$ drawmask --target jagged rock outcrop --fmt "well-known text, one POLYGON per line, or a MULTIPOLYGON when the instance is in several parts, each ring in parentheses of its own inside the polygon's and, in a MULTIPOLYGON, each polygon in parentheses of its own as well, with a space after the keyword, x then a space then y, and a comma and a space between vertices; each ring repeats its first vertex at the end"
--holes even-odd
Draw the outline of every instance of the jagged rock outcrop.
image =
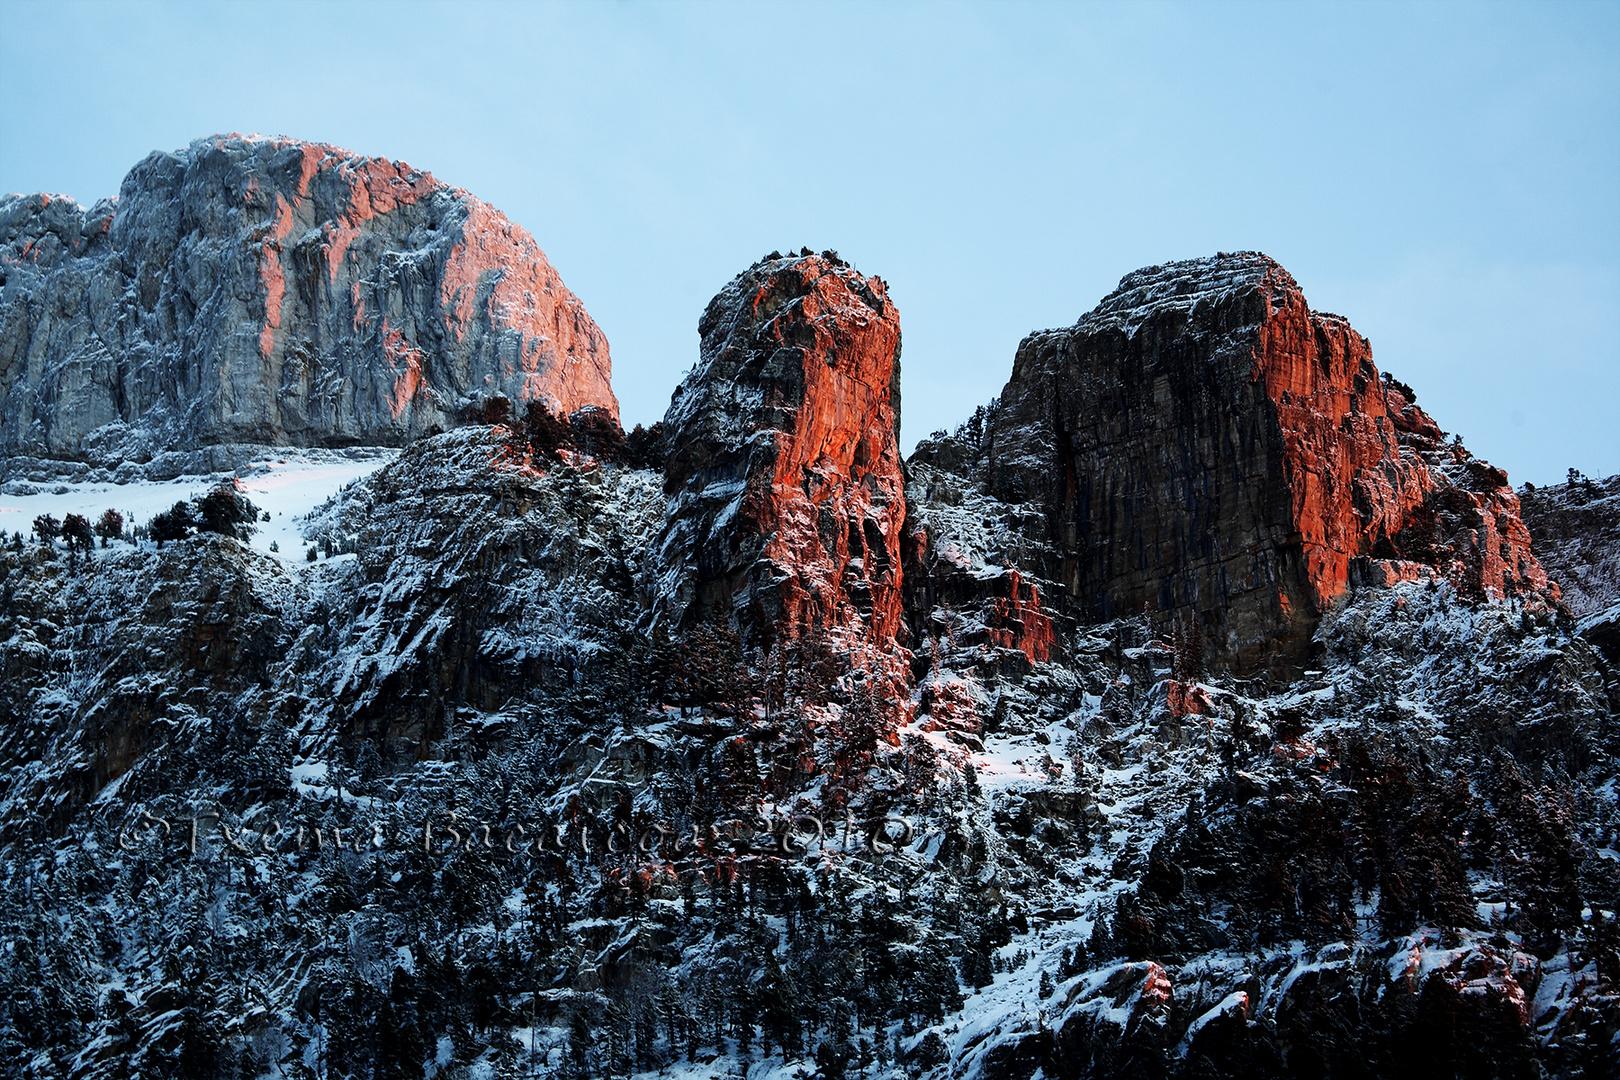
POLYGON ((988 491, 1005 502, 1034 504, 1046 555, 1036 570, 1062 587, 1059 606, 1090 621, 1136 614, 1197 613, 1210 662, 1243 670, 1287 668, 1304 660, 1319 613, 1352 582, 1387 583, 1437 571, 1468 592, 1496 596, 1539 593, 1547 587, 1504 474, 1445 442, 1439 429, 1396 384, 1379 377, 1368 342, 1341 317, 1311 311, 1293 277, 1263 254, 1238 252, 1135 271, 1074 327, 1032 333, 1019 347, 1013 372, 984 434, 983 475, 988 491))
POLYGON ((335 590, 330 604, 346 614, 341 631, 326 625, 300 639, 289 657, 295 670, 311 672, 312 698, 329 704, 337 730, 378 739, 394 753, 421 753, 426 744, 443 735, 459 704, 497 710, 517 685, 542 693, 571 687, 582 668, 611 668, 639 611, 633 585, 662 515, 663 503, 654 473, 615 467, 553 465, 517 455, 505 429, 472 426, 418 442, 368 480, 364 489, 315 517, 310 531, 357 550, 354 569, 335 590), (343 659, 322 669, 320 658, 336 640, 343 659))
POLYGON ((1166 1031, 1173 1007, 1173 980, 1160 965, 1149 961, 1124 964, 1089 975, 1069 988, 1053 1031, 1054 1051, 1050 1076, 1098 1078, 1111 1076, 1163 1074, 1167 1047, 1166 1031))
MULTIPOLYGON (((234 539, 207 534, 152 552, 104 550, 96 561, 52 559, 43 548, 0 556, 0 683, 0 716, 37 718, 37 722, 0 724, 0 755, 9 761, 42 760, 51 764, 33 777, 9 779, 0 800, 23 801, 39 819, 52 827, 156 747, 172 747, 180 729, 198 718, 208 730, 198 753, 216 752, 228 725, 213 722, 229 708, 239 729, 257 728, 274 719, 290 720, 276 681, 310 595, 302 576, 234 539), (70 693, 41 694, 51 680, 51 657, 64 653, 73 657, 70 693)), ((19 827, 9 820, 0 831, 19 827)))
POLYGON ((1573 470, 1566 483, 1538 488, 1527 484, 1520 495, 1524 521, 1530 532, 1534 552, 1550 578, 1560 587, 1563 600, 1577 618, 1589 617, 1620 602, 1620 475, 1596 481, 1573 470))
POLYGON ((674 624, 705 616, 717 607, 737 613, 746 637, 759 641, 804 630, 849 632, 886 648, 902 631, 901 569, 906 499, 898 450, 900 329, 898 314, 881 279, 861 275, 830 252, 815 256, 807 250, 799 256, 769 256, 732 281, 711 301, 700 322, 701 360, 676 390, 664 421, 670 446, 665 472, 671 512, 659 541, 659 603, 674 624))
POLYGON ((985 495, 966 475, 972 471, 967 447, 956 438, 922 440, 908 463, 908 496, 912 510, 905 568, 906 608, 916 637, 948 642, 952 651, 978 650, 980 666, 1016 673, 1051 658, 1058 630, 1043 597, 1052 584, 1032 577, 1026 568, 1040 565, 1043 550, 1029 545, 1027 535, 1043 531, 1041 520, 1027 521, 1029 510, 985 495))
POLYGON ((655 473, 611 466, 538 464, 515 452, 507 430, 474 425, 419 441, 344 498, 318 509, 307 523, 309 537, 354 553, 321 563, 290 564, 233 539, 205 534, 145 552, 119 543, 90 557, 65 559, 42 547, 0 551, 0 717, 38 717, 39 723, 0 724, 0 759, 50 761, 42 774, 0 784, 0 795, 56 817, 71 812, 158 748, 173 749, 177 731, 201 724, 207 738, 222 738, 226 726, 250 733, 273 723, 347 741, 372 740, 390 759, 411 760, 457 732, 458 709, 499 710, 518 686, 537 695, 565 691, 585 668, 598 675, 619 663, 639 609, 633 584, 665 506, 655 473), (42 693, 59 676, 69 680, 73 690, 42 693))
POLYGON ((86 460, 109 468, 159 453, 222 444, 305 445, 399 444, 450 425, 459 406, 498 393, 518 402, 541 400, 564 414, 592 405, 617 415, 606 339, 527 233, 475 197, 405 164, 290 139, 230 135, 199 140, 176 153, 154 153, 128 173, 119 196, 84 210, 68 198, 40 194, 0 198, 0 454, 13 459, 86 460))

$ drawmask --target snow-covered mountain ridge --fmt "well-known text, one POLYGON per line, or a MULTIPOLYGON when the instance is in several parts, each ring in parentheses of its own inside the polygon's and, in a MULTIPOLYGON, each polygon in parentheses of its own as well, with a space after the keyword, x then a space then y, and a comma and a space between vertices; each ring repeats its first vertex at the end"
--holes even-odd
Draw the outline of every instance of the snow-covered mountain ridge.
MULTIPOLYGON (((1534 579, 1541 564, 1599 605, 1603 541, 1575 514, 1543 549, 1535 514, 1589 492, 1525 493, 1528 535, 1494 470, 1441 442, 1400 385, 1362 374, 1362 339, 1296 302, 1297 285, 1226 257, 1131 275, 1129 336, 1199 347, 1205 316, 1267 356, 1266 319, 1311 328, 1334 379, 1286 402, 1232 378, 1226 413, 1166 410, 1159 459, 1080 446, 1085 431, 1023 389, 923 445, 904 467, 892 456, 899 318, 880 283, 809 251, 764 259, 723 290, 704 317, 704 357, 665 417, 663 468, 644 468, 607 433, 539 418, 459 427, 302 487, 304 504, 281 507, 318 558, 217 535, 72 552, 34 541, 0 549, 0 843, 3 847, 0 1060, 24 1076, 1257 1077, 1601 1075, 1616 1064, 1618 679, 1606 636, 1534 579), (1287 652, 1289 664, 1243 664, 1210 642, 1230 613, 1181 600, 1100 616, 1085 606, 1093 522, 1034 490, 997 489, 1008 459, 1039 479, 1148 471, 1175 484, 1129 484, 1138 524, 1197 487, 1197 465, 1250 447, 1266 505, 1212 502, 1198 527, 1259 538, 1248 565, 1300 569, 1271 583, 1303 605, 1245 623, 1239 649, 1287 652), (807 820, 907 821, 910 839, 890 853, 814 836, 807 820), (503 848, 519 824, 527 837, 590 829, 648 842, 503 848), (231 844, 273 828, 409 842, 231 844), (746 835, 798 815, 804 850, 763 852, 746 835), (1364 488, 1383 475, 1397 499, 1337 506, 1338 468, 1364 488), (220 815, 193 855, 179 830, 200 812, 220 815), (1319 556, 1266 515, 1318 528, 1319 556), (1204 425, 1254 437, 1221 445, 1204 425)), ((1133 575, 1190 581, 1217 554, 1194 529, 1133 575)), ((1081 357, 1048 331, 1061 375, 1095 386, 1107 347, 1081 357)), ((314 462, 242 474, 242 490, 296 473, 314 462)), ((116 489, 0 498, 116 498, 116 489)))

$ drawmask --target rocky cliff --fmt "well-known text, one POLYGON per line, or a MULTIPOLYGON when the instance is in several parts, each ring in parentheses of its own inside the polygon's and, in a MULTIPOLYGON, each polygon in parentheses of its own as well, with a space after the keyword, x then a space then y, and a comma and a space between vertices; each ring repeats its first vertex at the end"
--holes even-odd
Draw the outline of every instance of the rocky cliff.
POLYGON ((658 549, 661 607, 677 625, 719 609, 736 615, 752 641, 768 640, 780 632, 840 632, 887 647, 902 630, 901 568, 905 498, 898 444, 900 331, 898 314, 881 279, 861 275, 829 252, 814 256, 807 249, 798 256, 773 254, 742 273, 711 301, 700 322, 701 360, 676 390, 664 422, 669 449, 665 472, 671 510, 658 549))
POLYGON ((1210 661, 1248 671, 1301 663, 1318 618, 1353 578, 1389 582, 1434 570, 1469 592, 1496 597, 1538 594, 1547 587, 1504 474, 1444 443, 1439 428, 1374 367, 1369 344, 1341 317, 1311 311, 1293 277, 1264 255, 1240 252, 1135 271, 1074 327, 1033 333, 1020 344, 1012 374, 984 433, 983 483, 1000 501, 1038 508, 1039 573, 1062 586, 1057 605, 1087 621, 1139 614, 1196 614, 1210 661))
POLYGON ((498 392, 519 403, 538 399, 563 414, 594 405, 616 414, 607 341, 528 234, 476 198, 403 163, 288 139, 232 135, 199 140, 177 153, 154 153, 129 172, 118 196, 86 210, 58 195, 7 196, 0 200, 0 450, 15 471, 34 459, 82 460, 112 469, 126 461, 142 464, 158 454, 229 444, 332 446, 400 443, 451 425, 458 408, 498 392))
MULTIPOLYGON (((666 467, 560 440, 555 422, 473 425, 428 437, 302 517, 307 556, 257 550, 233 534, 67 546, 50 536, 0 545, 0 1023, 0 1057, 39 1077, 797 1075, 866 1080, 1614 1076, 1620 1016, 1614 639, 1512 591, 1537 588, 1504 478, 1446 441, 1340 319, 1311 314, 1275 265, 1249 255, 1146 271, 1118 310, 1027 341, 1006 400, 921 445, 903 471, 894 445, 899 322, 882 282, 807 252, 759 262, 722 290, 701 319, 701 357, 670 405, 666 467), (1174 602, 1248 566, 1259 580, 1224 594, 1246 663, 1311 631, 1312 670, 1274 680, 1200 669, 1194 605, 1174 602), (1065 491, 1090 468, 1125 496, 1088 517, 1065 491), (857 645, 888 649, 879 692, 857 645), (1114 564, 1079 540, 1138 545, 1114 564), (1152 568, 1172 582, 1171 605, 1156 607, 1152 568), (1143 595, 1149 612, 1108 607, 1143 595)), ((1534 521, 1556 520, 1555 566, 1605 568, 1613 482, 1526 497, 1534 521)))
POLYGON ((1611 664, 1620 664, 1620 475, 1594 481, 1571 468, 1567 483, 1539 488, 1526 484, 1521 497, 1525 520, 1533 538, 1536 555, 1560 590, 1570 612, 1576 617, 1581 634, 1607 656, 1611 664))

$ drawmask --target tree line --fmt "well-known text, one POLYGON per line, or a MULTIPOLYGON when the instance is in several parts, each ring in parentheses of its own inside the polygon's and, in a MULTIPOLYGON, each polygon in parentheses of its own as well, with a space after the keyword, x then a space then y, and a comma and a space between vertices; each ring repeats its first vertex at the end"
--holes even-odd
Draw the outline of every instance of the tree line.
POLYGON ((556 414, 543 400, 529 401, 521 417, 517 416, 510 400, 503 395, 494 395, 463 415, 465 422, 503 426, 509 429, 516 440, 537 456, 556 459, 564 452, 638 469, 662 470, 666 452, 665 432, 661 421, 648 428, 638 424, 627 433, 607 410, 590 405, 567 416, 556 414))
MULTIPOLYGON (((156 514, 144 525, 134 525, 126 532, 126 519, 120 511, 108 507, 93 524, 85 515, 69 513, 59 520, 49 513, 37 515, 32 523, 32 532, 41 546, 54 550, 58 540, 62 541, 70 555, 91 552, 96 537, 100 537, 104 549, 115 539, 133 543, 149 538, 160 547, 167 541, 180 540, 197 533, 206 532, 247 540, 254 533, 260 510, 239 492, 233 482, 225 482, 190 500, 177 501, 173 506, 156 514)), ((19 553, 23 548, 23 534, 19 531, 12 535, 11 548, 19 553)))

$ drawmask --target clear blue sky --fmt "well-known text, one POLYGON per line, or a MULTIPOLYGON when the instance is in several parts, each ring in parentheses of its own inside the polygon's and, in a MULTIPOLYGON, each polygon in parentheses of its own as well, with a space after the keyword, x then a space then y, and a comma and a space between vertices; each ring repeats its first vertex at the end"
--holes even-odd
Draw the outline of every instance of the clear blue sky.
POLYGON ((679 376, 696 358, 696 322, 707 300, 733 275, 774 247, 830 248, 890 282, 902 315, 905 444, 957 422, 1000 390, 1024 333, 1074 322, 1134 267, 1222 250, 1263 249, 1289 267, 1316 308, 1344 313, 1372 342, 1379 365, 1411 384, 1439 423, 1523 482, 1620 471, 1620 3, 1020 5, 720 4, 10 4, 0 5, 0 191, 57 190, 87 202, 115 192, 125 171, 148 152, 229 130, 287 134, 405 160, 482 196, 529 229, 608 335, 626 423, 658 419, 679 376))

